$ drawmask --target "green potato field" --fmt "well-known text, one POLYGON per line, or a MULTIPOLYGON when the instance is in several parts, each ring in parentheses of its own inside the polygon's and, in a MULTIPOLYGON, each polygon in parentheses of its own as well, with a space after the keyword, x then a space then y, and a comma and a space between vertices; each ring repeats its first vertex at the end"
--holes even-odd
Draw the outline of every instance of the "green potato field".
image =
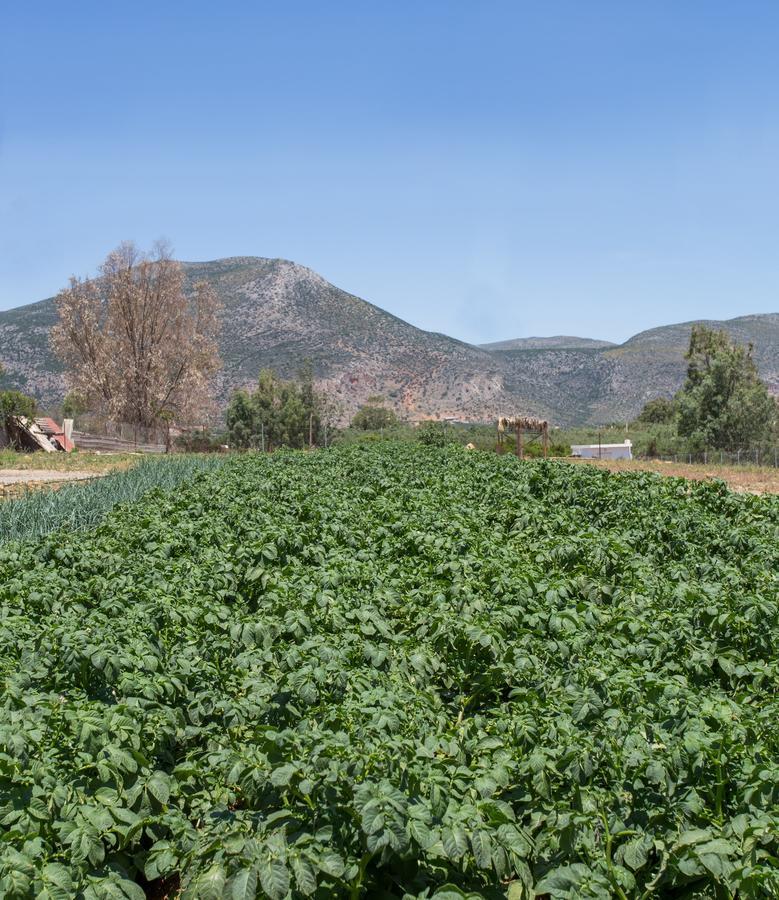
POLYGON ((613 475, 594 468, 408 444, 377 443, 327 451, 236 456, 176 488, 157 489, 113 510, 91 531, 68 530, 0 545, 0 896, 52 898, 299 898, 770 898, 779 893, 779 498, 732 494, 720 483, 696 484, 644 474, 613 475))

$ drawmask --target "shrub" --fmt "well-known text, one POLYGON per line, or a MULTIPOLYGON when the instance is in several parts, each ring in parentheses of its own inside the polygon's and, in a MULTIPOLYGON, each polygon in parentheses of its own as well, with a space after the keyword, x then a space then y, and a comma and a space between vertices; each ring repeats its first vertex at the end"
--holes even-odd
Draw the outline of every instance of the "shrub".
POLYGON ((398 424, 398 418, 394 411, 383 405, 383 397, 369 397, 365 404, 360 408, 353 418, 351 424, 354 428, 377 431, 383 429, 392 427, 398 424))
POLYGON ((441 447, 451 443, 459 443, 458 438, 451 427, 442 422, 428 421, 421 424, 418 429, 417 438, 422 444, 432 447, 441 447))

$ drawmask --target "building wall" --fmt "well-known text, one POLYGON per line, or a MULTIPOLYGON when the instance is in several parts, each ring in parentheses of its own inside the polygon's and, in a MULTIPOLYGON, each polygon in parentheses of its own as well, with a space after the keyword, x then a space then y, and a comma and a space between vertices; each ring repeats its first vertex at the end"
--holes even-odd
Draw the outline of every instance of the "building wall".
POLYGON ((572 447, 572 455, 584 458, 621 459, 632 459, 632 449, 630 445, 602 445, 599 449, 598 445, 576 445, 572 447))

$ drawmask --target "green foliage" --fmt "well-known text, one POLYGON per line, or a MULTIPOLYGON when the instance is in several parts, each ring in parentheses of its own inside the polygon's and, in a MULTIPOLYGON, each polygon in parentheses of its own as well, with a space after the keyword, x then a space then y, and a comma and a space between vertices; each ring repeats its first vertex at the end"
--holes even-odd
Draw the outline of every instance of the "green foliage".
MULTIPOLYGON (((571 445, 562 441, 558 436, 556 440, 550 441, 547 450, 549 457, 569 457, 571 454, 571 445)), ((531 442, 526 441, 523 446, 523 454, 525 458, 532 459, 539 459, 543 458, 543 445, 540 440, 536 439, 531 442)), ((516 445, 508 441, 504 444, 506 452, 514 452, 516 445)), ((494 446, 494 440, 492 446, 485 449, 492 449, 494 446)))
POLYGON ((636 421, 643 424, 670 424, 674 421, 676 414, 676 406, 672 399, 660 397, 649 401, 645 404, 636 421))
POLYGON ((271 450, 278 447, 301 448, 322 440, 327 413, 327 400, 314 390, 312 365, 307 361, 302 368, 296 381, 283 381, 270 369, 261 370, 255 392, 238 391, 233 394, 226 413, 229 442, 232 447, 271 450))
POLYGON ((168 489, 188 481, 200 472, 209 470, 221 464, 221 460, 185 457, 146 458, 129 470, 102 476, 86 484, 73 483, 55 490, 37 490, 20 499, 0 502, 0 545, 7 542, 35 538, 66 528, 72 532, 92 528, 118 504, 136 501, 154 488, 168 489))
POLYGON ((417 438, 422 444, 432 447, 442 447, 451 443, 458 443, 458 436, 454 431, 454 429, 441 422, 431 421, 426 421, 419 425, 417 431, 417 438))
POLYGON ((14 416, 24 416, 30 418, 34 417, 37 413, 37 404, 35 399, 16 390, 0 391, 0 427, 5 427, 7 420, 14 416))
POLYGON ((66 394, 62 404, 62 415, 66 418, 74 418, 88 411, 89 407, 87 401, 81 395, 74 391, 71 391, 66 394))
POLYGON ((394 411, 384 406, 384 399, 378 395, 369 398, 353 417, 350 425, 356 429, 377 431, 395 427, 398 423, 398 418, 394 411))
POLYGON ((381 443, 322 452, 239 455, 184 487, 118 509, 94 531, 0 548, 0 753, 0 896, 141 897, 139 883, 180 876, 184 898, 318 897, 453 898, 775 897, 779 891, 779 604, 779 499, 730 494, 721 483, 698 483, 463 451, 381 443))
POLYGON ((752 355, 752 347, 732 343, 725 332, 709 329, 704 326, 693 326, 687 357, 688 367, 686 384, 676 397, 679 434, 700 447, 728 448, 749 445, 767 440, 774 431, 777 417, 777 405, 760 379, 752 355))
POLYGON ((174 443, 177 450, 189 453, 206 453, 221 452, 228 441, 228 437, 223 433, 216 433, 204 428, 203 430, 189 431, 176 436, 174 443))

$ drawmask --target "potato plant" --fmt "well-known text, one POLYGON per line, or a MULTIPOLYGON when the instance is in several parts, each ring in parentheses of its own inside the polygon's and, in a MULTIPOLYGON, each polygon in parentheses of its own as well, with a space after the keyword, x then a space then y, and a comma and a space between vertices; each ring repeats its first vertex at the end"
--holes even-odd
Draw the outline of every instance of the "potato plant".
POLYGON ((644 474, 612 475, 599 469, 415 445, 379 444, 310 453, 240 456, 180 487, 116 509, 92 531, 59 533, 0 547, 0 895, 10 898, 194 898, 374 897, 379 898, 754 898, 779 896, 779 605, 779 500, 732 494, 720 483, 696 484, 644 474))

